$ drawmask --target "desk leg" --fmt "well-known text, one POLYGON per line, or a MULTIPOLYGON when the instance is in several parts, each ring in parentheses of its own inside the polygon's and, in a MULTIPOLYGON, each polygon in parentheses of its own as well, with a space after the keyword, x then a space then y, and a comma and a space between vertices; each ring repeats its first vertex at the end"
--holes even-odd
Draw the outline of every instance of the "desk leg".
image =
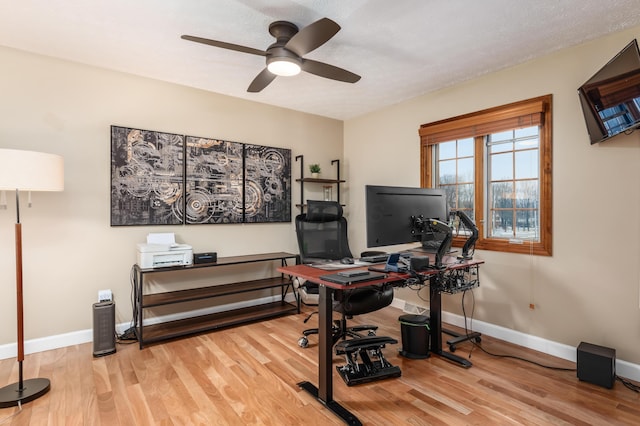
POLYGON ((333 350, 332 327, 332 290, 323 285, 319 285, 319 303, 318 307, 319 311, 319 332, 318 336, 319 342, 319 365, 318 372, 319 386, 317 387, 307 381, 298 383, 298 386, 312 395, 347 424, 352 425, 362 425, 358 418, 334 400, 332 395, 333 379, 332 350, 333 350))
POLYGON ((431 329, 430 338, 430 351, 459 365, 465 368, 471 367, 472 363, 468 360, 453 354, 449 352, 443 351, 442 346, 442 326, 441 311, 442 313, 441 299, 442 295, 438 290, 437 281, 436 283, 437 278, 432 278, 430 284, 430 325, 431 329))
POLYGON ((333 385, 332 356, 332 309, 331 305, 332 295, 332 290, 324 286, 319 286, 319 344, 319 398, 323 401, 327 402, 333 400, 332 389, 333 385))

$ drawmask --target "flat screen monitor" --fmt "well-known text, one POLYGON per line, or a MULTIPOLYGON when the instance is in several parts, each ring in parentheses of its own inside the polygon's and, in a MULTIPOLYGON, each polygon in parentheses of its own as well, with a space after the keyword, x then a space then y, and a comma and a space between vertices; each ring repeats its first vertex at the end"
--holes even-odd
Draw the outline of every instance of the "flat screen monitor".
POLYGON ((422 242, 423 247, 429 249, 433 246, 433 251, 437 250, 439 246, 438 240, 444 239, 444 235, 416 233, 415 218, 436 219, 442 222, 448 222, 448 213, 445 190, 441 189, 366 185, 366 219, 367 247, 374 247, 386 246, 416 242, 422 242), (436 244, 430 244, 430 240, 436 244))
POLYGON ((621 133, 629 133, 640 126, 640 53, 636 39, 630 43, 591 78, 580 87, 578 92, 591 144, 602 142, 621 133))

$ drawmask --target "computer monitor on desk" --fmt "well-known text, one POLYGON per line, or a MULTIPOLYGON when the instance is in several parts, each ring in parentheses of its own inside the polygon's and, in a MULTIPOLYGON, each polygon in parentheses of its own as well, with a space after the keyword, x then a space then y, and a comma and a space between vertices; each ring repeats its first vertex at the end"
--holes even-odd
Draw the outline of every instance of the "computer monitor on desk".
POLYGON ((367 247, 377 247, 420 242, 425 250, 436 254, 436 265, 440 266, 443 257, 450 249, 452 236, 451 230, 446 223, 449 219, 445 190, 441 189, 409 187, 380 186, 366 185, 366 219, 367 247))
MULTIPOLYGON (((423 235, 416 233, 413 218, 435 219, 444 222, 448 222, 448 211, 445 191, 441 189, 366 185, 366 219, 367 241, 368 247, 377 247, 395 245, 422 241, 423 235)), ((426 236, 424 240, 438 238, 437 234, 426 236)))

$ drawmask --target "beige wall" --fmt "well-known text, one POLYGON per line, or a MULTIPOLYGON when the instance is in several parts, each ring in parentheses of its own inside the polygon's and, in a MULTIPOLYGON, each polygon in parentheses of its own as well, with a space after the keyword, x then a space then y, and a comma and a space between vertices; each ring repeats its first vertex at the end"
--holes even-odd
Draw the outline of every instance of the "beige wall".
MULTIPOLYGON (((99 69, 0 47, 1 77, 0 84, 0 147, 44 151, 62 155, 65 160, 65 191, 61 193, 33 193, 33 209, 22 208, 21 220, 23 224, 26 340, 92 329, 91 305, 96 302, 98 289, 110 288, 115 294, 118 323, 131 321, 129 271, 136 259, 136 243, 144 241, 148 232, 175 232, 178 241, 191 244, 195 251, 216 251, 222 256, 278 251, 297 252, 293 223, 273 224, 182 226, 164 227, 110 227, 110 124, 287 148, 292 149, 293 180, 299 176, 299 165, 293 158, 303 153, 306 165, 316 161, 329 171, 331 159, 341 158, 343 149, 343 122, 133 76, 99 69)), ((15 342, 15 290, 14 241, 15 203, 13 194, 8 194, 8 210, 0 210, 0 333, 0 346, 15 342)), ((299 203, 298 186, 293 182, 293 203, 299 203)), ((26 194, 21 205, 26 206, 26 194)))
MULTIPOLYGON (((344 156, 342 176, 347 179, 344 194, 350 226, 350 243, 354 253, 365 249, 364 184, 418 186, 419 182, 419 124, 550 93, 554 95, 553 258, 478 251, 477 255, 487 261, 481 272, 481 287, 475 291, 475 319, 575 347, 581 340, 616 348, 620 359, 640 364, 640 351, 637 344, 640 333, 639 269, 640 247, 640 133, 619 137, 601 145, 589 146, 576 89, 633 38, 640 36, 639 27, 478 79, 408 101, 356 119, 341 122, 132 76, 0 48, 3 77, 0 82, 0 147, 40 150, 64 155, 66 163, 66 192, 33 194, 34 208, 23 210, 25 257, 26 339, 37 339, 91 328, 91 306, 101 288, 114 290, 118 323, 131 319, 129 271, 135 260, 135 243, 143 241, 148 232, 175 232, 179 241, 191 243, 196 251, 215 250, 222 256, 280 250, 297 251, 292 224, 224 225, 173 227, 109 227, 109 128, 111 124, 290 148, 293 156, 304 153, 306 164, 318 161, 325 170, 331 170, 330 160, 344 156)), ((15 343, 13 228, 15 203, 9 195, 9 209, 0 212, 0 322, 0 346, 15 343)), ((446 296, 445 310, 460 314, 460 296, 446 296)), ((415 293, 402 289, 397 296, 419 304, 425 304, 415 293)), ((299 192, 293 183, 293 203, 299 202, 299 192)), ((298 176, 298 164, 293 162, 293 179, 298 176)))
MULTIPOLYGON (((603 144, 590 146, 577 94, 577 88, 634 38, 640 36, 639 27, 434 93, 345 122, 345 151, 351 231, 350 240, 353 249, 362 250, 366 243, 364 223, 364 185, 369 184, 419 186, 419 125, 437 120, 551 93, 553 101, 553 257, 546 257, 479 251, 475 255, 487 261, 481 270, 481 287, 475 291, 475 319, 575 347, 582 341, 616 348, 619 359, 640 363, 640 313, 639 302, 640 268, 640 132, 620 136, 603 144), (535 310, 529 310, 529 303, 535 303, 535 310)), ((443 297, 445 310, 460 314, 460 295, 443 297)), ((403 290, 396 296, 422 305, 426 304, 413 291, 403 290)), ((422 291, 421 296, 428 298, 428 293, 422 291)))

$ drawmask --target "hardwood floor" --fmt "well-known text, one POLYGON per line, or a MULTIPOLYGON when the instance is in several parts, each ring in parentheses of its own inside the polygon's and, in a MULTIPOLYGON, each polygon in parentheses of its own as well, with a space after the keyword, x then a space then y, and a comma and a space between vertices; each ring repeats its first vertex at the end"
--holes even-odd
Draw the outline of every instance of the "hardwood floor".
MULTIPOLYGON (((16 407, 0 409, 0 424, 23 425, 340 425, 341 421, 295 384, 306 379, 317 384, 317 336, 310 336, 311 345, 306 350, 297 346, 301 329, 315 324, 315 317, 303 325, 304 314, 283 317, 150 346, 140 350, 137 344, 119 345, 115 354, 93 359, 91 343, 26 356, 24 378, 45 377, 51 379, 51 391, 39 399, 24 405, 20 413, 16 407)), ((514 359, 493 357, 476 348, 471 351, 472 368, 464 369, 436 356, 421 360, 404 359, 398 355, 402 343, 383 350, 389 361, 402 369, 402 377, 348 387, 334 371, 334 398, 368 425, 629 425, 640 423, 640 396, 617 382, 612 390, 576 380, 576 371, 552 370, 514 359)), ((515 355, 556 367, 575 368, 575 364, 483 336, 481 345, 491 352, 515 355)), ((352 323, 374 323, 381 326, 378 333, 401 339, 397 319, 402 311, 389 307, 375 313, 355 318, 352 323)), ((14 359, 0 360, 0 387, 17 381, 17 364, 14 359)), ((460 345, 456 354, 468 357, 472 344, 467 342, 460 345)), ((334 357, 334 364, 343 365, 343 357, 334 357)))

